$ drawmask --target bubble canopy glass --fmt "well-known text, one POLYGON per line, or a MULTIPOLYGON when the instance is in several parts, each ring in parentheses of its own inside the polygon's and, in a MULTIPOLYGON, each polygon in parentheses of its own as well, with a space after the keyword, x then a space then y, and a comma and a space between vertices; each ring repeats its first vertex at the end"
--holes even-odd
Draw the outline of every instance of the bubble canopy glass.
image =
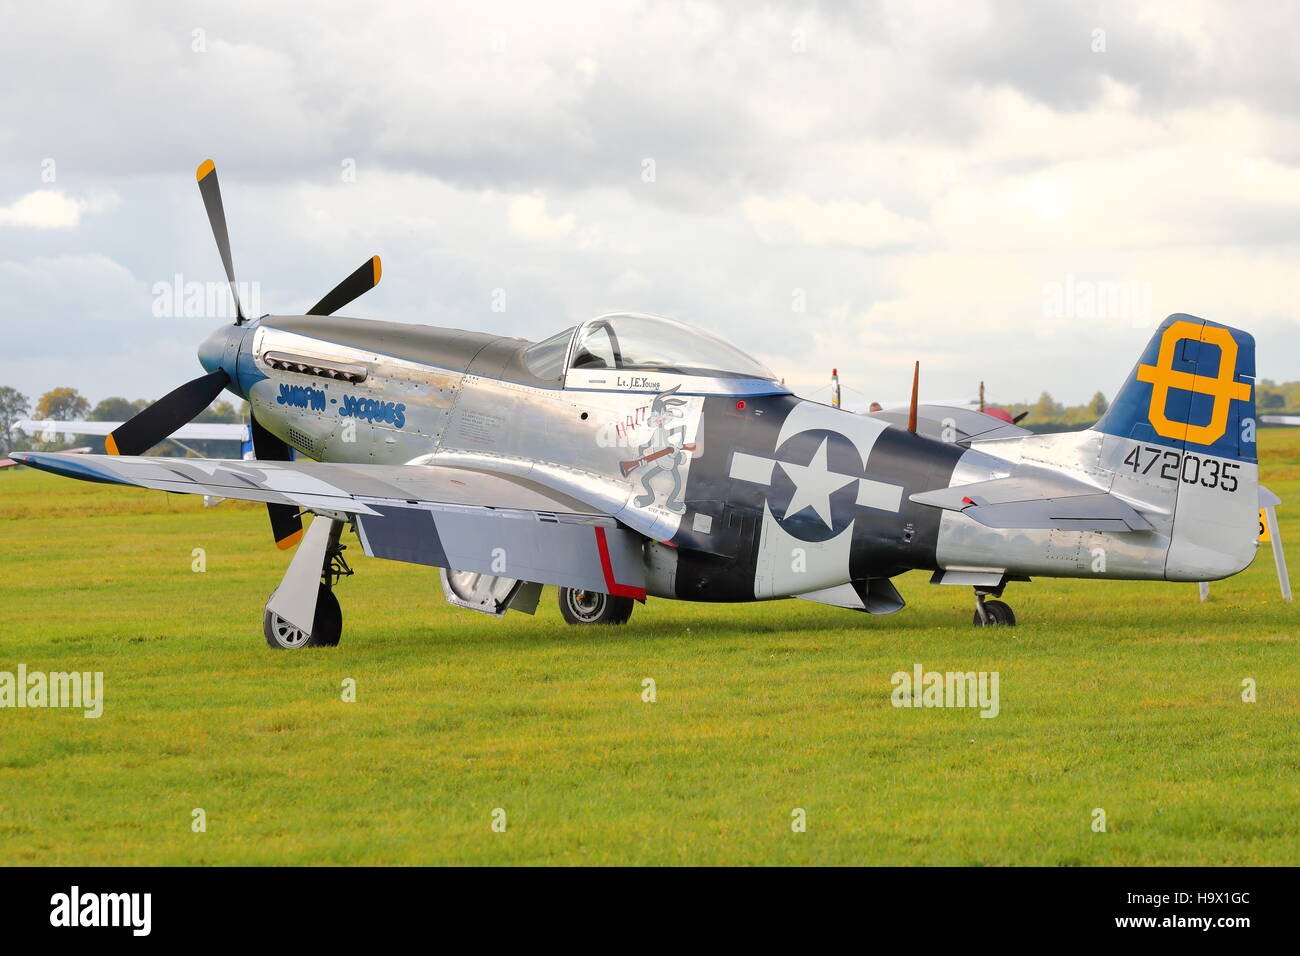
POLYGON ((575 332, 566 330, 529 348, 525 355, 529 367, 540 373, 540 367, 552 367, 565 344, 572 343, 567 351, 569 369, 610 369, 660 372, 701 376, 777 380, 774 373, 752 357, 712 334, 673 319, 630 313, 602 315, 585 323, 575 332))

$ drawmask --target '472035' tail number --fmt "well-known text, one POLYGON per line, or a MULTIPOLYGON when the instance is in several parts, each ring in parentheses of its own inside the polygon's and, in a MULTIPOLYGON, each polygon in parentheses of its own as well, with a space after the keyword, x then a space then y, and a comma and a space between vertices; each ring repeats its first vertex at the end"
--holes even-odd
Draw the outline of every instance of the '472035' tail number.
POLYGON ((1135 446, 1124 459, 1124 463, 1130 466, 1135 474, 1157 474, 1163 479, 1201 485, 1208 488, 1218 488, 1230 493, 1238 490, 1240 464, 1152 446, 1135 446))

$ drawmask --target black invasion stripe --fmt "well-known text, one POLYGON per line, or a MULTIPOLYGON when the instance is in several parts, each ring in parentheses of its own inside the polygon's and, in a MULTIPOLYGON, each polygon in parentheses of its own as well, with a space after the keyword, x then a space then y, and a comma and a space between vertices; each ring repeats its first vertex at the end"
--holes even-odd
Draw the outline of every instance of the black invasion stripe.
POLYGON ((897 427, 890 427, 879 436, 865 465, 869 478, 903 486, 899 512, 895 514, 865 509, 855 523, 853 546, 850 559, 850 572, 854 579, 890 575, 909 568, 933 569, 937 567, 936 553, 941 510, 912 502, 909 496, 924 491, 949 487, 956 465, 966 450, 963 446, 924 438, 897 427))
POLYGON ((790 395, 745 398, 742 410, 734 397, 705 398, 697 440, 702 455, 691 463, 685 493, 686 511, 672 543, 678 546, 674 593, 682 600, 740 602, 754 601, 754 586, 767 488, 730 478, 731 459, 735 450, 770 456, 784 420, 800 400, 790 395), (694 532, 694 518, 698 514, 711 518, 709 535, 694 532))

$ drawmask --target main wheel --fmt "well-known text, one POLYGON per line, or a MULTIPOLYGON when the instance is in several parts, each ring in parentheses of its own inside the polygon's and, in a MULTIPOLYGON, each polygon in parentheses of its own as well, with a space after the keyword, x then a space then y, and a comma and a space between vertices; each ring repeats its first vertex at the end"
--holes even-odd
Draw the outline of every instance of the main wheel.
POLYGON ((974 626, 1014 626, 1016 622, 1015 614, 1009 605, 999 600, 987 600, 982 604, 988 618, 987 622, 981 618, 978 608, 974 613, 973 622, 974 626))
POLYGON ((269 646, 276 649, 297 649, 303 647, 336 646, 341 638, 342 616, 338 601, 331 588, 322 583, 319 590, 312 632, 308 634, 272 612, 268 608, 264 609, 264 634, 269 646))
POLYGON ((598 624, 615 625, 627 623, 635 604, 632 598, 616 596, 594 591, 561 587, 559 591, 559 601, 561 612, 566 622, 572 625, 583 624, 598 624))

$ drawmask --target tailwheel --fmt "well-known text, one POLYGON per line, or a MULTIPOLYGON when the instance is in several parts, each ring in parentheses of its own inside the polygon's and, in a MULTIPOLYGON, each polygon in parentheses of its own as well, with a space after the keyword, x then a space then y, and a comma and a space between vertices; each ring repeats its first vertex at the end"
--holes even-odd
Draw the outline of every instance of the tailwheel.
POLYGON ((987 600, 981 595, 977 595, 977 606, 974 614, 973 623, 976 627, 989 626, 1015 626, 1016 618, 1012 608, 1004 602, 999 600, 987 600))
POLYGON ((615 596, 595 591, 562 587, 559 590, 559 601, 561 612, 566 622, 572 625, 585 624, 598 624, 615 625, 627 623, 634 606, 633 598, 615 596))
POLYGON ((336 646, 341 639, 342 617, 340 605, 331 588, 322 582, 318 594, 314 620, 311 632, 307 633, 264 607, 264 634, 269 646, 276 649, 296 649, 304 647, 336 646))

